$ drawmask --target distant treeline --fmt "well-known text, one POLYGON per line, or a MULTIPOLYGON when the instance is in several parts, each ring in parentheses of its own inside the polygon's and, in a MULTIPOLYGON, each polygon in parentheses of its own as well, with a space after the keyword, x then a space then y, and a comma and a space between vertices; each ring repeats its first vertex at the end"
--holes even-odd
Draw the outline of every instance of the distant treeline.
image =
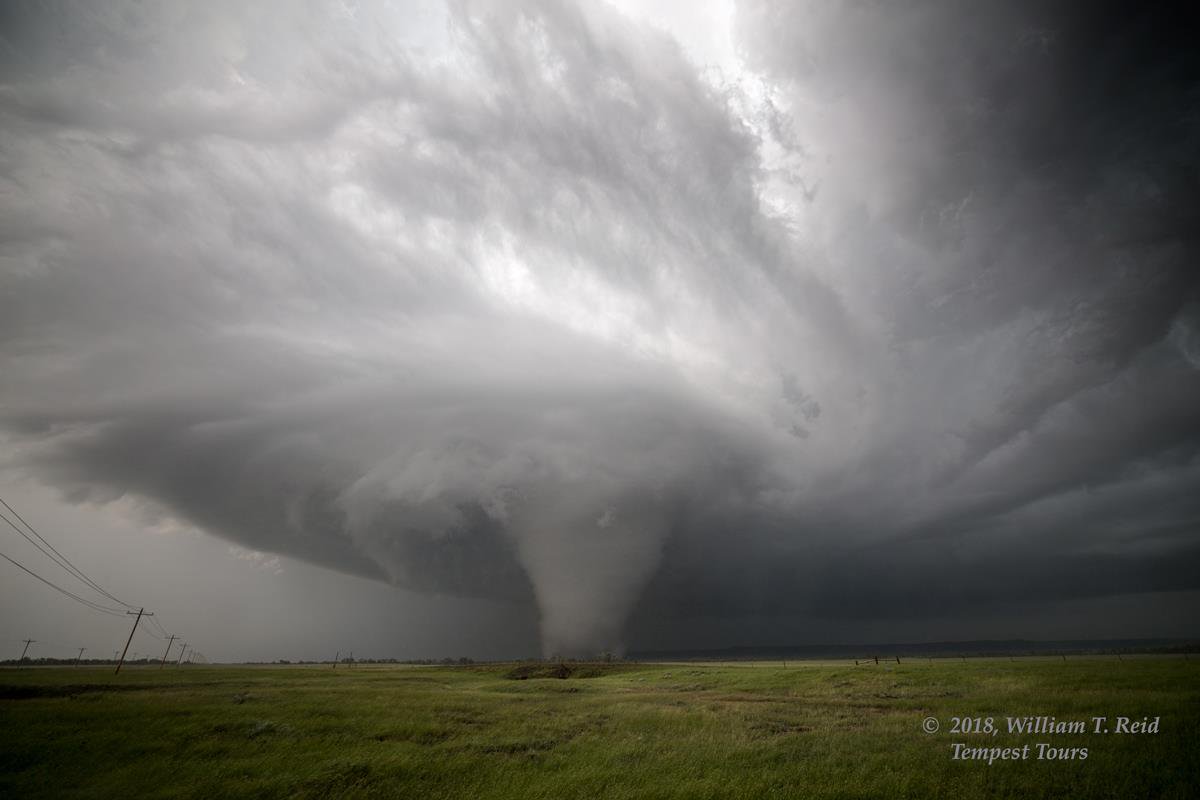
MULTIPOLYGON (((0 660, 0 666, 57 666, 78 664, 80 666, 102 666, 107 665, 111 666, 117 663, 117 659, 104 659, 84 658, 77 661, 73 658, 28 657, 22 660, 14 659, 0 660)), ((138 665, 161 664, 161 658, 147 658, 131 659, 127 658, 124 662, 125 665, 138 665)), ((166 664, 171 665, 176 663, 174 659, 168 659, 166 664)), ((185 660, 184 665, 189 664, 185 660)))
MULTIPOLYGON (((428 659, 365 658, 347 658, 337 659, 336 664, 401 664, 424 665, 466 665, 478 663, 474 660, 464 657, 456 658, 428 659)), ((240 662, 243 663, 257 665, 307 665, 334 664, 334 660, 327 660, 313 661, 280 659, 272 662, 240 662)))
MULTIPOLYGON (((1163 654, 1185 655, 1200 652, 1200 640, 1160 639, 1133 640, 1080 640, 1046 641, 1011 640, 956 642, 845 645, 822 645, 763 647, 742 647, 718 649, 638 652, 621 658, 605 652, 592 658, 530 657, 522 659, 477 660, 467 657, 414 659, 343 657, 336 660, 288 660, 235 662, 255 666, 288 665, 386 665, 459 666, 519 663, 585 664, 589 663, 679 661, 711 661, 816 660, 839 659, 868 661, 873 659, 999 657, 1163 654)), ((38 658, 0 660, 0 666, 95 666, 116 665, 116 659, 38 658)), ((162 663, 160 658, 125 659, 125 665, 154 665, 162 663)))
MULTIPOLYGON (((535 656, 518 659, 488 659, 478 660, 467 657, 432 659, 434 658, 410 659, 382 658, 338 658, 337 664, 393 664, 437 666, 522 663, 537 662, 574 663, 588 663, 622 661, 631 660, 617 657, 610 653, 602 653, 590 658, 568 658, 553 656, 544 658, 535 656)), ((280 659, 272 662, 238 662, 253 665, 331 665, 336 662, 329 660, 313 661, 280 659)))

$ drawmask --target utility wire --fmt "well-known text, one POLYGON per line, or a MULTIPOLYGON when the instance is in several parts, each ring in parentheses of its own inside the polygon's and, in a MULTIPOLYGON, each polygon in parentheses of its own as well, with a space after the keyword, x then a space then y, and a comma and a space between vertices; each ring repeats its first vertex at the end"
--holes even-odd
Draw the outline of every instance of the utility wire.
MULTIPOLYGON (((20 528, 0 511, 0 518, 16 531, 20 535, 51 560, 51 561, 65 570, 69 569, 65 565, 58 560, 27 533, 20 528)), ((78 579, 78 576, 68 570, 68 574, 70 574, 78 579)))
POLYGON ((160 639, 165 640, 170 639, 172 635, 168 631, 158 620, 157 615, 150 617, 151 622, 158 630, 161 634, 160 639))
POLYGON ((129 608, 133 606, 117 598, 98 584, 68 559, 51 544, 9 504, 0 496, 0 503, 10 512, 40 541, 55 555, 48 553, 0 512, 0 517, 42 552, 55 561, 65 570, 94 590, 113 601, 129 608))
POLYGON ((166 638, 170 636, 169 632, 165 629, 156 617, 150 617, 151 622, 158 630, 162 634, 162 638, 166 638))
POLYGON ((158 635, 146 628, 146 632, 158 639, 163 640, 169 640, 172 636, 159 620, 157 613, 156 615, 148 617, 150 622, 158 631, 162 635, 158 635))
POLYGON ((41 576, 5 554, 0 553, 0 558, 3 558, 37 579, 65 595, 95 610, 112 615, 124 617, 126 612, 121 609, 116 609, 96 603, 81 597, 63 588, 41 576))
MULTIPOLYGON (((105 597, 129 609, 135 608, 111 594, 77 567, 51 544, 8 503, 0 496, 0 504, 12 514, 39 541, 35 541, 1 511, 0 518, 51 560, 78 580, 105 597)), ((6 555, 0 553, 1 557, 54 589, 94 610, 116 616, 124 616, 124 611, 86 599, 55 584, 6 555)), ((146 628, 141 629, 154 638, 165 641, 170 636, 155 616, 147 615, 151 623, 161 632, 161 636, 146 628)))
MULTIPOLYGON (((139 629, 139 632, 143 633, 152 637, 153 638, 161 640, 168 637, 160 636, 157 634, 147 626, 139 629)), ((153 616, 148 618, 153 619, 153 616)))
POLYGON ((135 608, 111 594, 88 576, 55 548, 31 525, 0 496, 0 503, 20 521, 25 527, 31 533, 55 555, 53 555, 32 539, 1 512, 0 516, 6 523, 25 538, 44 554, 75 577, 100 594, 117 603, 130 609, 135 608))

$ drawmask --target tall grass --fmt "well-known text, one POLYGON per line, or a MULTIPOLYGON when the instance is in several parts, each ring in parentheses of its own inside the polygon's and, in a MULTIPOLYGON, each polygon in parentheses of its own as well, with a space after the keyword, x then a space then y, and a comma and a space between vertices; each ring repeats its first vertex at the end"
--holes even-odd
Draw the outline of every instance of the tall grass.
POLYGON ((518 798, 598 798, 1193 797, 1200 796, 1200 660, 1108 658, 946 661, 872 665, 780 664, 573 665, 565 676, 554 664, 451 667, 134 668, 119 675, 86 668, 0 670, 0 797, 518 798), (1062 719, 1117 715, 1162 717, 1160 734, 1140 736, 956 736, 948 733, 949 716, 1051 715, 1062 719), (1086 761, 968 762, 951 760, 953 741, 1003 747, 1039 741, 1090 748, 1086 761), (939 718, 943 730, 931 736, 920 729, 926 715, 939 718))

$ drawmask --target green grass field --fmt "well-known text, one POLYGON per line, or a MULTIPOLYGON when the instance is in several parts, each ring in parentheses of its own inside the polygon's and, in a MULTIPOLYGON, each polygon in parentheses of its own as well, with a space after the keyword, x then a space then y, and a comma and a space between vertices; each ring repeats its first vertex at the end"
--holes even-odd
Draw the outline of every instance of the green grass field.
POLYGON ((461 667, 231 667, 133 668, 114 678, 110 669, 0 669, 0 797, 391 798, 954 798, 1193 798, 1200 795, 1200 660, 1169 657, 919 661, 863 666, 823 663, 576 665, 571 677, 515 679, 514 665, 461 667), (1005 716, 1045 715, 1068 721, 1096 716, 1162 717, 1158 734, 965 735, 948 733, 952 716, 993 717, 1002 729, 1005 716), (953 761, 952 742, 978 747, 1007 747, 1046 742, 1055 747, 1087 747, 1087 760, 953 761), (941 732, 923 733, 922 719, 936 716, 941 732))

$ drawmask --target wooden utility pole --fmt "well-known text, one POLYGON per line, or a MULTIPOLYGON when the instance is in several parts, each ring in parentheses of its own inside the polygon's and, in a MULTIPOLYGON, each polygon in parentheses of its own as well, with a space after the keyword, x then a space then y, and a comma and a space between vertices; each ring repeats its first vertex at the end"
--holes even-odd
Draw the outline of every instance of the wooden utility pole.
POLYGON ((169 639, 168 644, 164 652, 160 665, 160 669, 165 665, 165 661, 167 657, 174 640, 179 637, 174 635, 170 635, 169 639))
POLYGON ((337 664, 340 657, 340 650, 336 652, 335 659, 334 658, 333 668, 336 669, 337 664))
POLYGON ((119 674, 120 669, 123 664, 125 656, 128 650, 134 634, 142 616, 153 616, 153 612, 145 612, 143 606, 138 612, 126 611, 127 616, 136 614, 135 621, 127 642, 119 660, 114 674, 119 674))
POLYGON ((186 651, 188 646, 186 642, 182 646, 181 652, 178 658, 177 663, 178 667, 182 662, 183 656, 186 651))
POLYGON ((87 648, 85 647, 81 647, 75 661, 74 666, 78 666, 80 660, 83 653, 87 648))
POLYGON ((37 640, 27 639, 24 642, 24 648, 21 656, 18 662, 23 662, 25 658, 30 645, 37 642, 37 640))

